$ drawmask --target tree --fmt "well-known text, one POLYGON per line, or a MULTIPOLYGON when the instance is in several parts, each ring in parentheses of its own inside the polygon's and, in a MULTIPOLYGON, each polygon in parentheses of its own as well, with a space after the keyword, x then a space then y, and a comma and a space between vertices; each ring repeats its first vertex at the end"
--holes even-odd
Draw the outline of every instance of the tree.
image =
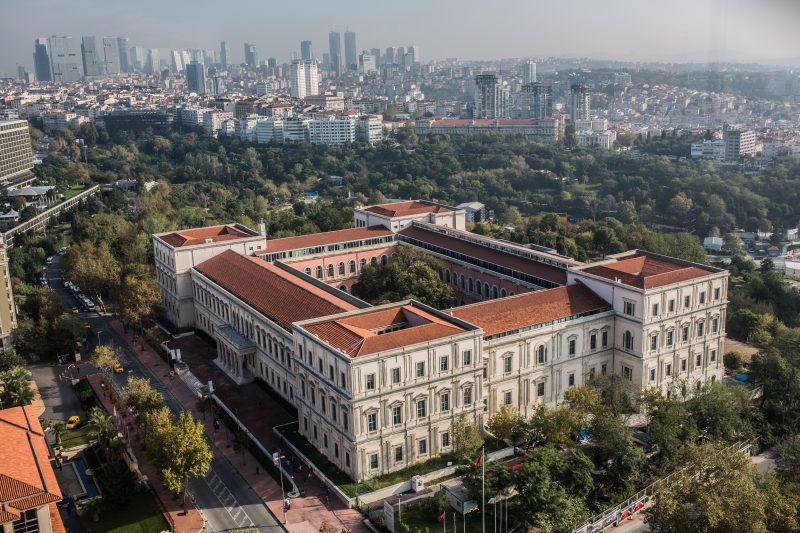
POLYGON ((507 405, 503 405, 499 411, 489 419, 487 426, 488 431, 501 440, 509 444, 518 444, 524 433, 524 418, 518 414, 515 409, 507 405))
POLYGON ((686 445, 690 444, 696 441, 698 433, 695 422, 686 408, 685 404, 679 401, 673 396, 666 398, 657 392, 645 398, 644 402, 649 420, 649 431, 652 442, 653 448, 658 451, 661 462, 666 465, 676 465, 682 461, 686 445))
POLYGON ((204 427, 202 422, 195 420, 189 412, 183 411, 177 418, 154 428, 154 444, 148 447, 148 453, 154 465, 161 473, 165 486, 177 495, 183 494, 183 502, 186 506, 186 494, 189 478, 203 476, 208 472, 213 454, 204 433, 204 427))
POLYGON ((45 429, 49 429, 53 434, 57 445, 61 444, 63 435, 66 431, 66 422, 59 420, 43 420, 42 424, 45 429))
POLYGON ((108 376, 118 367, 121 365, 120 360, 116 353, 110 346, 102 345, 95 347, 91 355, 90 360, 93 365, 108 376))
POLYGON ((63 261, 64 274, 66 278, 79 286, 85 292, 95 297, 99 303, 102 310, 106 310, 102 297, 119 284, 120 267, 119 263, 112 253, 108 243, 104 242, 96 245, 89 241, 84 241, 70 247, 63 261))
POLYGON ((744 354, 738 351, 732 351, 724 354, 723 358, 723 362, 726 369, 731 371, 735 371, 739 370, 742 366, 744 362, 744 354))
POLYGON ((775 447, 776 471, 779 478, 786 483, 800 484, 800 436, 788 436, 775 447))
POLYGON ((24 367, 26 363, 24 359, 13 350, 7 349, 0 353, 0 372, 6 371, 16 366, 20 366, 24 367))
POLYGON ((470 459, 475 452, 482 444, 482 440, 475 425, 469 418, 466 413, 462 413, 451 423, 451 434, 453 449, 453 454, 456 460, 460 462, 464 462, 470 459))
POLYGON ((755 472, 748 456, 736 450, 724 449, 709 444, 694 448, 685 468, 678 471, 656 491, 653 503, 645 511, 647 523, 654 533, 666 533, 692 531, 701 533, 737 531, 766 532, 767 500, 757 485, 755 472))
POLYGON ((165 405, 164 399, 162 395, 152 387, 148 378, 131 376, 128 380, 123 393, 122 399, 125 406, 132 408, 137 415, 146 413, 160 408, 165 405))
POLYGON ((91 427, 91 432, 94 437, 100 441, 104 449, 108 449, 109 445, 116 437, 117 433, 117 429, 113 419, 102 409, 95 406, 90 410, 88 421, 91 427))
POLYGON ((0 405, 4 408, 27 405, 31 403, 34 397, 34 392, 30 385, 32 374, 23 366, 15 366, 4 371, 0 372, 0 405))
POLYGON ((124 275, 121 285, 119 297, 120 313, 124 321, 129 324, 137 326, 141 328, 142 321, 153 314, 155 306, 159 304, 161 300, 160 294, 155 284, 151 278, 140 277, 132 274, 124 275))

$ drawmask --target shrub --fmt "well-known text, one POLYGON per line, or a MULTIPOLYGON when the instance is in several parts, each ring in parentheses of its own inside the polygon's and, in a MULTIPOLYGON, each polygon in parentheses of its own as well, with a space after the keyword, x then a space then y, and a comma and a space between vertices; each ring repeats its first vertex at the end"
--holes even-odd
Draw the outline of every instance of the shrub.
POLYGON ((725 368, 731 371, 735 371, 741 368, 744 362, 744 355, 740 352, 736 351, 732 351, 727 353, 723 357, 723 361, 725 368))

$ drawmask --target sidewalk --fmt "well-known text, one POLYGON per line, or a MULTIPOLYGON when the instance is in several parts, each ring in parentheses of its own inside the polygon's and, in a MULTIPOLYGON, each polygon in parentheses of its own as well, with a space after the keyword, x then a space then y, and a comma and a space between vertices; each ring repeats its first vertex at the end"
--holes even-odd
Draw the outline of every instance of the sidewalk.
MULTIPOLYGON (((200 531, 204 526, 204 519, 197 509, 190 504, 188 512, 184 514, 181 498, 176 499, 174 494, 165 487, 156 468, 147 461, 143 444, 143 440, 138 437, 138 432, 133 426, 131 418, 117 418, 118 427, 127 425, 130 436, 128 442, 138 462, 138 467, 142 475, 146 476, 161 504, 162 509, 167 520, 177 533, 187 533, 200 531)), ((115 394, 113 387, 107 386, 105 391, 100 387, 104 377, 98 373, 86 377, 104 408, 111 415, 114 411, 114 403, 113 399, 115 394)))
MULTIPOLYGON (((279 440, 272 432, 272 427, 295 420, 286 411, 254 383, 237 385, 212 362, 217 353, 201 339, 193 335, 170 341, 170 348, 181 348, 182 359, 202 383, 213 380, 215 394, 234 412, 266 449, 273 450, 281 448, 279 440)), ((235 452, 232 443, 232 437, 224 427, 215 434, 210 414, 204 415, 197 410, 197 397, 181 379, 175 379, 155 374, 161 383, 168 389, 187 411, 191 412, 198 420, 203 420, 207 436, 247 482, 255 493, 262 499, 279 522, 283 522, 281 486, 260 467, 256 470, 259 464, 249 452, 235 452)), ((292 533, 302 533, 319 530, 320 525, 326 520, 339 529, 344 527, 351 528, 354 533, 370 533, 358 511, 348 508, 334 496, 327 497, 326 490, 321 481, 315 478, 309 480, 298 475, 293 477, 299 488, 306 491, 306 496, 291 499, 291 510, 287 512, 285 528, 292 533)), ((148 345, 143 352, 138 341, 133 351, 141 362, 150 368, 166 364, 148 345)), ((124 334, 121 323, 115 319, 108 323, 128 344, 133 345, 133 334, 124 334)), ((299 459, 287 450, 283 452, 287 463, 301 464, 299 459)))

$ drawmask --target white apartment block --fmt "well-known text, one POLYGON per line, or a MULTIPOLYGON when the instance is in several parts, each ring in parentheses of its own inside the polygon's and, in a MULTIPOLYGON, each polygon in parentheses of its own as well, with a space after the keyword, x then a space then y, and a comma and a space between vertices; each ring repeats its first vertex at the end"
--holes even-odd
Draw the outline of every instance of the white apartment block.
POLYGON ((291 96, 295 98, 302 98, 319 94, 319 74, 316 62, 311 60, 296 60, 292 62, 290 69, 291 83, 291 96))
POLYGON ((430 202, 408 201, 356 209, 354 229, 268 240, 263 227, 257 232, 236 224, 153 235, 157 278, 169 319, 177 328, 202 330, 217 342, 216 363, 238 383, 259 379, 298 408, 299 430, 317 449, 353 479, 364 479, 396 470, 451 450, 451 422, 463 412, 479 426, 506 404, 529 416, 538 405, 558 405, 567 389, 584 384, 596 374, 617 373, 640 387, 666 388, 680 379, 694 386, 721 378, 728 274, 723 270, 636 250, 590 264, 466 232, 464 210, 430 202), (373 307, 351 296, 349 290, 366 264, 385 263, 401 246, 424 250, 442 260, 441 279, 453 287, 459 306, 440 312, 411 300, 373 307))
POLYGON ((308 122, 309 136, 309 142, 313 144, 344 144, 356 141, 356 117, 347 115, 338 116, 332 115, 328 116, 322 115, 317 115, 308 122))

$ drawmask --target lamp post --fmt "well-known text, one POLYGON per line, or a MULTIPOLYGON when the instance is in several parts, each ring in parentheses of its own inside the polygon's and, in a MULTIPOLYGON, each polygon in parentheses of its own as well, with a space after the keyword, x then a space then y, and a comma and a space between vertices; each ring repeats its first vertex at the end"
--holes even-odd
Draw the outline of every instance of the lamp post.
POLYGON ((277 458, 276 460, 279 472, 282 496, 283 521, 284 524, 286 524, 286 501, 284 489, 283 477, 283 473, 281 467, 281 459, 286 457, 281 455, 276 454, 277 458))

